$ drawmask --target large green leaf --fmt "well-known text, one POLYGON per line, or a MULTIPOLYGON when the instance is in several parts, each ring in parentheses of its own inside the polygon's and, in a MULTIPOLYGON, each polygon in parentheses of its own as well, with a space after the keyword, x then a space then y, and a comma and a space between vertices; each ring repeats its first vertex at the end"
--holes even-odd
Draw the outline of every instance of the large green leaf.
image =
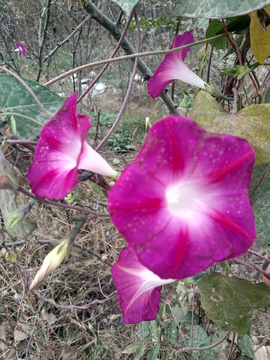
POLYGON ((270 4, 270 0, 222 0, 224 1, 216 0, 195 0, 191 1, 183 0, 176 0, 175 15, 177 15, 194 18, 198 17, 213 18, 211 19, 226 18, 233 17, 234 16, 247 14, 255 10, 258 10, 265 7, 270 4))
POLYGON ((201 295, 202 306, 209 318, 222 328, 228 329, 239 334, 246 334, 250 328, 253 309, 258 309, 270 305, 270 288, 263 283, 253 284, 246 280, 224 276, 219 273, 214 273, 212 272, 199 280, 196 284, 199 287, 201 295))
POLYGON ((230 113, 225 110, 205 91, 200 91, 196 97, 190 116, 195 121, 209 131, 217 133, 225 133, 244 138, 251 144, 256 153, 256 163, 264 163, 269 161, 270 157, 269 135, 270 129, 270 104, 253 105, 234 113, 230 113))
POLYGON ((134 7, 138 4, 140 0, 111 0, 114 2, 118 4, 122 9, 123 10, 129 15, 134 7))
MULTIPOLYGON (((270 221, 270 170, 265 175, 258 188, 254 192, 251 197, 255 217, 257 236, 257 238, 262 245, 263 246, 267 245, 270 241, 270 229, 269 225, 270 221)), ((266 164, 259 164, 254 167, 252 183, 250 188, 252 193, 253 189, 257 186, 264 172, 270 164, 270 162, 266 164)))
MULTIPOLYGON (((16 113, 28 117, 41 124, 41 126, 27 119, 18 116, 14 116, 16 125, 17 137, 25 139, 34 139, 39 133, 43 125, 49 120, 46 114, 42 110, 28 90, 14 77, 8 74, 0 74, 0 112, 5 113, 16 113)), ((31 89, 51 116, 55 115, 62 106, 65 101, 56 94, 46 87, 32 80, 23 79, 31 89)))

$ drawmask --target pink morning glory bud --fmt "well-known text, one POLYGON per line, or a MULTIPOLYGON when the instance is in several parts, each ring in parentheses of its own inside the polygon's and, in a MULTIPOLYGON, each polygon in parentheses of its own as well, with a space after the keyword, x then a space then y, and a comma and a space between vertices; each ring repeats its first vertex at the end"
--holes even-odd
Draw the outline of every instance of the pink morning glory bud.
MULTIPOLYGON (((184 60, 187 54, 191 47, 171 53, 166 54, 165 59, 162 61, 154 74, 148 82, 147 86, 148 88, 148 92, 152 98, 159 96, 165 87, 169 84, 176 79, 180 80, 188 84, 204 89, 206 84, 201 78, 194 73, 184 64, 184 60)), ((172 44, 171 49, 189 44, 194 42, 194 38, 191 31, 175 37, 172 44)))
POLYGON ((108 206, 112 221, 130 245, 136 250, 140 262, 160 277, 164 279, 172 278, 181 279, 192 276, 206 269, 214 263, 243 254, 253 243, 256 236, 254 216, 248 193, 252 176, 255 154, 247 141, 230 135, 209 133, 192 120, 179 116, 168 116, 153 125, 150 129, 146 140, 135 161, 125 169, 109 193, 108 206))
POLYGON ((36 147, 34 158, 28 172, 28 178, 33 193, 41 198, 53 198, 60 199, 64 198, 67 194, 76 184, 78 180, 77 173, 78 169, 88 170, 103 175, 113 178, 117 178, 117 172, 84 140, 90 127, 90 120, 88 116, 76 113, 76 105, 77 95, 74 93, 68 98, 63 106, 59 111, 43 128, 40 133, 40 137, 36 147))
POLYGON ((143 321, 149 321, 155 319, 159 309, 160 297, 161 286, 176 281, 172 279, 162 279, 140 263, 135 250, 130 247, 121 250, 118 261, 114 265, 111 270, 113 278, 117 291, 118 300, 123 316, 123 322, 134 324, 143 321))
POLYGON ((45 258, 41 266, 31 284, 29 288, 30 292, 31 291, 35 288, 47 277, 56 269, 60 266, 64 259, 67 254, 69 242, 69 238, 65 238, 62 242, 51 251, 45 258))
POLYGON ((19 42, 17 42, 18 49, 21 53, 25 55, 26 53, 25 47, 19 42))

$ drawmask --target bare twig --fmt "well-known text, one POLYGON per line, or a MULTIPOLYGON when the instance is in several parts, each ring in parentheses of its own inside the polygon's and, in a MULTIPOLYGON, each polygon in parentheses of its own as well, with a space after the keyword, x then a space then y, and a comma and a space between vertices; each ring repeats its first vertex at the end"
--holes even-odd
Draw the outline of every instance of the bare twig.
MULTIPOLYGON (((130 79, 129 84, 125 98, 123 102, 120 110, 116 119, 114 123, 106 135, 97 147, 95 151, 99 151, 109 138, 118 124, 121 118, 127 104, 131 91, 134 80, 136 74, 139 58, 135 58, 134 66, 132 74, 130 79)), ((141 47, 141 37, 138 19, 137 16, 135 8, 133 11, 137 29, 137 52, 139 52, 141 47)))
POLYGON ((88 22, 91 18, 91 16, 89 15, 74 29, 72 33, 61 42, 57 44, 57 45, 54 49, 49 52, 49 54, 44 57, 43 61, 45 62, 49 60, 60 47, 61 47, 73 37, 77 32, 77 31, 81 29, 84 24, 88 22))
MULTIPOLYGON (((132 11, 128 20, 126 24, 122 34, 113 52, 110 58, 114 58, 114 57, 119 49, 124 38, 128 30, 131 20, 132 20, 134 11, 132 11)), ((87 94, 100 78, 109 66, 109 63, 107 63, 102 69, 89 86, 78 99, 77 102, 78 103, 83 99, 86 94, 87 94)), ((121 11, 119 18, 122 16, 123 12, 121 11)))
POLYGON ((49 299, 41 295, 37 290, 33 290, 33 291, 39 298, 45 302, 49 303, 55 306, 56 308, 61 309, 69 309, 86 310, 96 304, 103 304, 112 299, 117 293, 117 291, 115 291, 111 294, 105 299, 103 300, 99 300, 97 299, 92 302, 89 304, 83 306, 69 305, 61 305, 56 303, 53 299, 49 299))

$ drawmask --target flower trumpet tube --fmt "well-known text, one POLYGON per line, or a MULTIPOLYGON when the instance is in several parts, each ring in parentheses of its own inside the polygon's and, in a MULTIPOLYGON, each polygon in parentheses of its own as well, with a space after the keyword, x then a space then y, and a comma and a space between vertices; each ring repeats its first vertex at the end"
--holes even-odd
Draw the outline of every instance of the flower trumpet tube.
MULTIPOLYGON (((165 87, 169 84, 176 79, 180 80, 191 85, 204 89, 207 84, 198 76, 194 73, 184 64, 184 60, 187 54, 191 47, 171 53, 166 54, 165 58, 160 64, 154 74, 147 83, 148 91, 152 98, 159 96, 165 87)), ((173 43, 170 49, 171 49, 186 45, 194 42, 194 38, 191 31, 183 33, 183 35, 179 35, 174 38, 173 43)))
POLYGON ((76 105, 77 95, 74 93, 68 98, 63 106, 55 116, 45 125, 41 131, 39 140, 37 144, 34 157, 33 162, 28 171, 28 178, 33 193, 41 198, 58 199, 64 198, 67 194, 76 184, 78 180, 77 171, 81 169, 87 170, 116 179, 118 173, 87 143, 85 138, 90 127, 90 118, 86 115, 76 113, 76 105))
POLYGON ((248 193, 252 176, 255 154, 247 141, 230 135, 209 133, 192 120, 179 116, 169 116, 152 125, 145 142, 134 162, 125 169, 109 193, 108 200, 108 208, 113 222, 130 246, 136 250, 139 261, 162 279, 181 279, 192 276, 206 269, 214 263, 243 254, 253 243, 256 236, 254 216, 248 193))
POLYGON ((135 250, 130 247, 121 250, 118 261, 114 265, 111 270, 113 278, 117 291, 118 300, 123 316, 123 322, 134 324, 143 321, 149 321, 155 319, 159 309, 160 297, 160 292, 163 285, 171 283, 175 281, 174 279, 162 279, 140 263, 135 250))

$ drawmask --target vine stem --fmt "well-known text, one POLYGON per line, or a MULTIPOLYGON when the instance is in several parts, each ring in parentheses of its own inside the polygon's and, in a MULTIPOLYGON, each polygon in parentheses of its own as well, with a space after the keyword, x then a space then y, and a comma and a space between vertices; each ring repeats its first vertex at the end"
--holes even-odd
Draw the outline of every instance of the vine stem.
POLYGON ((1 66, 0 65, 0 70, 4 71, 16 78, 28 91, 33 97, 42 110, 50 120, 51 116, 50 115, 41 103, 30 87, 17 75, 11 71, 1 66))
MULTIPOLYGON (((138 63, 138 56, 135 60, 132 74, 130 79, 129 84, 125 98, 123 102, 120 110, 116 119, 114 123, 106 135, 100 143, 95 150, 99 151, 101 148, 106 142, 112 134, 114 130, 118 124, 122 116, 128 101, 132 88, 137 69, 138 63)), ((135 8, 133 11, 134 18, 136 23, 137 31, 137 51, 140 51, 141 43, 141 36, 139 24, 137 14, 135 8)))
POLYGON ((224 341, 229 335, 231 331, 232 330, 228 330, 224 336, 217 342, 208 346, 204 347, 196 347, 184 348, 179 350, 174 354, 178 355, 183 352, 187 352, 197 350, 207 350, 215 347, 224 341))
POLYGON ((247 250, 247 252, 256 256, 260 258, 269 263, 270 263, 270 259, 253 251, 251 250, 247 250))
POLYGON ((270 280, 270 273, 269 273, 265 271, 255 264, 244 261, 237 258, 238 259, 232 259, 232 261, 238 264, 243 265, 259 272, 265 276, 266 278, 270 280))
POLYGON ((107 213, 102 213, 96 212, 92 210, 86 209, 80 207, 64 204, 59 203, 49 200, 39 198, 32 193, 23 187, 21 185, 18 189, 18 190, 27 196, 32 198, 38 201, 39 202, 50 205, 64 208, 69 209, 75 210, 87 213, 94 215, 96 217, 109 217, 111 216, 107 213))
POLYGON ((167 55, 165 54, 175 52, 177 51, 198 45, 203 44, 212 40, 215 40, 221 38, 225 34, 221 34, 210 38, 201 40, 193 43, 178 47, 178 48, 162 50, 156 51, 142 52, 134 54, 121 56, 115 58, 111 58, 98 61, 83 65, 79 67, 73 69, 63 74, 58 76, 51 80, 45 83, 44 82, 44 86, 48 86, 64 78, 82 70, 100 65, 131 59, 135 59, 139 57, 143 57, 153 55, 162 54, 167 55))

